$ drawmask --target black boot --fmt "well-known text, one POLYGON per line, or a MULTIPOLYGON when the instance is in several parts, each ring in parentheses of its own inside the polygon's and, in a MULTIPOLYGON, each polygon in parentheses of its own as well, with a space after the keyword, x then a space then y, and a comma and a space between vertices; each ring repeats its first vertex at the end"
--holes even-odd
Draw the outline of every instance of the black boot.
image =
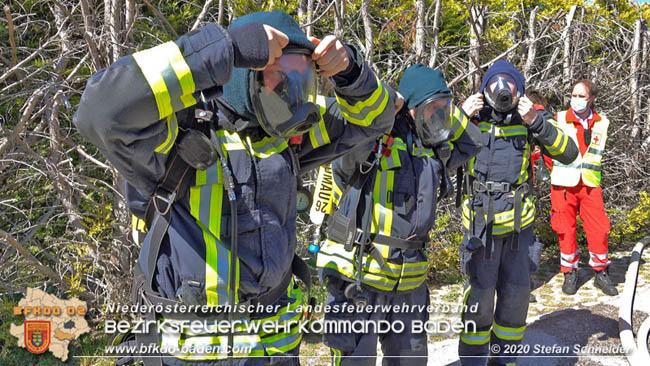
POLYGON ((608 272, 608 267, 606 269, 596 272, 594 283, 595 287, 601 289, 603 293, 610 296, 614 296, 618 295, 618 291, 613 283, 610 278, 608 272))
POLYGON ((572 295, 574 295, 577 291, 578 290, 578 286, 577 281, 578 281, 577 270, 573 270, 569 272, 564 274, 564 282, 562 287, 562 291, 567 294, 572 295))

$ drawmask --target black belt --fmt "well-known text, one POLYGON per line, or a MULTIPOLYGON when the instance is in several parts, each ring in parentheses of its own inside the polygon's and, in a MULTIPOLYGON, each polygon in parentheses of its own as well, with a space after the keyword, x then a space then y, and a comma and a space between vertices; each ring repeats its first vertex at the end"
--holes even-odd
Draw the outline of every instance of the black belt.
MULTIPOLYGON (((511 249, 515 251, 519 250, 519 240, 521 229, 521 220, 523 197, 530 192, 530 185, 526 182, 519 185, 513 185, 507 182, 495 182, 491 181, 485 182, 474 180, 472 183, 472 190, 474 194, 486 194, 488 198, 488 202, 486 224, 486 243, 485 258, 490 260, 493 250, 492 230, 494 219, 494 207, 495 203, 491 193, 501 193, 514 192, 514 201, 513 205, 514 215, 513 227, 514 231, 511 243, 511 249)), ((484 217, 483 209, 477 210, 477 216, 484 217)))
MULTIPOLYGON (((385 245, 396 248, 408 250, 415 250, 424 249, 426 242, 419 240, 402 239, 390 236, 379 234, 374 234, 366 233, 366 238, 367 244, 373 242, 377 244, 385 245)), ((355 238, 354 244, 360 245, 362 242, 364 236, 364 232, 357 228, 357 234, 355 238)))

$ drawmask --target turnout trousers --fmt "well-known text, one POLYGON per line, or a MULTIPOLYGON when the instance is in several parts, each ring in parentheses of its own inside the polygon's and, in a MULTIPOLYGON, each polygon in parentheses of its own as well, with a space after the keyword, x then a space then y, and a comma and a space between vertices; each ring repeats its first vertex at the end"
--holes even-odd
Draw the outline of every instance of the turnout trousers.
MULTIPOLYGON (((494 250, 490 259, 485 259, 485 246, 474 252, 461 249, 461 264, 463 272, 469 276, 469 283, 464 292, 464 301, 467 306, 463 313, 464 330, 461 334, 459 346, 460 365, 486 365, 489 355, 491 364, 503 365, 514 364, 517 355, 513 351, 513 346, 521 343, 525 331, 530 289, 529 273, 530 269, 529 250, 534 244, 533 224, 521 231, 519 249, 513 248, 511 241, 512 235, 494 238, 493 244, 494 250)), ((463 242, 463 249, 468 239, 467 233, 463 242)))
POLYGON ((581 184, 575 187, 552 186, 551 191, 552 214, 551 221, 552 228, 558 235, 561 257, 561 272, 566 273, 578 268, 579 260, 576 236, 578 211, 582 221, 587 240, 590 257, 589 264, 596 272, 606 269, 611 262, 608 257, 608 234, 610 230, 610 222, 605 210, 602 195, 602 189, 598 187, 588 187, 581 184))
MULTIPOLYGON (((426 321, 430 318, 426 308, 429 304, 429 292, 425 283, 415 289, 407 292, 375 292, 364 288, 368 306, 376 310, 375 306, 407 306, 411 308, 415 305, 424 306, 424 311, 413 310, 396 312, 374 311, 358 311, 357 306, 353 312, 336 312, 330 311, 325 313, 325 322, 368 322, 368 332, 349 331, 345 332, 326 332, 323 337, 323 341, 330 349, 332 360, 332 365, 339 366, 353 365, 376 366, 377 342, 380 341, 384 357, 381 365, 386 366, 411 365, 418 366, 427 364, 427 332, 413 333, 412 321, 426 321), (403 332, 376 332, 373 324, 380 321, 385 321, 389 324, 404 323, 403 332)), ((345 296, 344 291, 349 282, 333 276, 328 276, 328 298, 326 304, 331 307, 354 306, 354 302, 345 296)))

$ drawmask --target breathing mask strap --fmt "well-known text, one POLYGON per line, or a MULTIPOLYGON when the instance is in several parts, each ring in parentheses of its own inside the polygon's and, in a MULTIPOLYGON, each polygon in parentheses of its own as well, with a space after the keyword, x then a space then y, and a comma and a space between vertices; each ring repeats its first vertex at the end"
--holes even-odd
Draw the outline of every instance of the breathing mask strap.
POLYGON ((450 158, 452 153, 451 148, 447 142, 440 144, 435 147, 435 153, 442 165, 442 174, 441 185, 439 191, 438 200, 451 196, 454 192, 454 188, 449 179, 448 174, 447 164, 450 158))
POLYGON ((232 109, 228 104, 223 98, 218 98, 212 101, 218 110, 227 118, 225 119, 219 119, 218 122, 219 128, 221 128, 233 132, 239 132, 250 126, 250 122, 245 120, 232 110, 232 109))
POLYGON ((513 112, 510 112, 504 117, 500 115, 492 108, 491 109, 491 116, 493 120, 499 124, 510 124, 512 120, 513 116, 513 112))

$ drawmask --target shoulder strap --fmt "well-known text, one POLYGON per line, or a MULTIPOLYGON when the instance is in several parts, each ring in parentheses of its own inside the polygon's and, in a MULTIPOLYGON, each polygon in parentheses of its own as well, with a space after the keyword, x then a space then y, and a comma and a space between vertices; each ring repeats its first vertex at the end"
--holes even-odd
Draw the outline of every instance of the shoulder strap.
POLYGON ((178 155, 176 147, 172 147, 168 157, 165 175, 156 188, 152 196, 147 205, 144 218, 147 228, 150 228, 153 222, 155 214, 166 215, 170 210, 177 197, 182 197, 190 185, 183 181, 185 177, 192 176, 194 169, 190 166, 178 155))
POLYGON ((344 214, 338 209, 331 214, 327 222, 327 234, 330 239, 338 242, 344 244, 346 250, 352 250, 352 246, 354 242, 357 228, 357 212, 359 203, 363 192, 362 191, 368 179, 376 169, 377 163, 374 150, 372 151, 364 162, 357 168, 347 184, 341 195, 339 203, 343 201, 344 198, 349 196, 352 202, 348 215, 344 214))

